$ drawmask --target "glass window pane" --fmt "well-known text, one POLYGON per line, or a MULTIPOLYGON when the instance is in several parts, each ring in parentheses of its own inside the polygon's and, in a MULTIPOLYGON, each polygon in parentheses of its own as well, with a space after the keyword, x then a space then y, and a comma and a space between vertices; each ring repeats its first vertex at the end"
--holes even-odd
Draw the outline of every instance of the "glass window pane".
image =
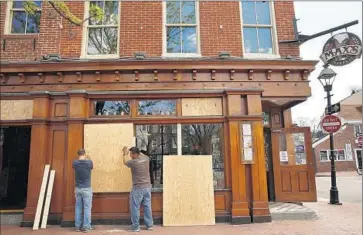
POLYGON ((327 151, 320 151, 320 160, 323 161, 328 161, 328 158, 327 151))
POLYGON ((256 4, 257 23, 258 24, 271 25, 270 12, 270 5, 269 7, 270 2, 268 1, 263 1, 265 2, 259 1, 257 1, 256 4))
POLYGON ((143 100, 138 102, 138 109, 139 115, 175 115, 176 111, 176 101, 174 100, 143 100))
POLYGON ((150 157, 150 177, 153 188, 162 188, 162 171, 163 157, 167 155, 177 155, 177 134, 172 132, 172 130, 177 128, 175 123, 171 125, 136 125, 136 145, 141 151, 143 153, 150 157))
POLYGON ((21 11, 13 11, 13 15, 12 24, 11 33, 25 33, 26 21, 26 13, 21 11))
POLYGON ((243 1, 242 4, 242 10, 243 24, 255 24, 257 23, 256 19, 255 8, 255 2, 251 1, 243 1))
POLYGON ((167 52, 170 53, 181 53, 181 27, 167 27, 167 52))
POLYGON ((94 101, 94 107, 95 107, 93 115, 130 115, 130 105, 129 101, 94 101))
POLYGON ((182 125, 182 155, 212 155, 213 161, 213 172, 214 184, 215 188, 225 188, 224 171, 224 155, 223 148, 224 150, 223 128, 222 124, 188 124, 186 125, 182 125))
POLYGON ((19 8, 17 9, 24 8, 23 5, 23 1, 13 1, 13 8, 19 8))
MULTIPOLYGON (((104 2, 102 1, 90 1, 90 9, 95 6, 97 6, 101 8, 102 10, 104 6, 104 2)), ((101 25, 102 23, 103 22, 99 21, 92 17, 92 18, 89 19, 89 25, 101 25)), ((107 17, 105 14, 105 18, 107 17)))
POLYGON ((259 46, 258 53, 262 53, 271 54, 273 53, 272 44, 271 29, 269 28, 258 28, 258 32, 259 46))
POLYGON ((26 33, 39 33, 40 17, 41 16, 40 12, 37 12, 33 15, 28 14, 28 19, 26 33))
POLYGON ((243 30, 243 36, 245 52, 248 53, 258 53, 258 47, 257 32, 256 28, 244 27, 243 30))
POLYGON ((299 165, 306 164, 306 160, 305 141, 305 137, 304 133, 295 133, 293 134, 292 134, 294 142, 295 156, 296 165, 299 165))
POLYGON ((195 10, 195 2, 190 2, 190 1, 188 2, 182 2, 182 23, 188 24, 192 24, 196 23, 195 10))
POLYGON ((196 27, 182 27, 182 52, 185 53, 196 53, 197 51, 196 43, 197 45, 196 27))
POLYGON ((89 28, 88 47, 87 53, 90 55, 105 54, 117 54, 117 41, 118 37, 117 28, 113 28, 111 27, 109 28, 89 28))
POLYGON ((177 24, 181 22, 180 15, 180 7, 181 3, 177 1, 170 1, 166 3, 166 12, 167 10, 166 16, 167 20, 167 24, 177 24))
POLYGON ((104 13, 103 24, 106 25, 117 25, 118 23, 119 16, 118 14, 119 2, 117 1, 107 1, 105 2, 104 13))

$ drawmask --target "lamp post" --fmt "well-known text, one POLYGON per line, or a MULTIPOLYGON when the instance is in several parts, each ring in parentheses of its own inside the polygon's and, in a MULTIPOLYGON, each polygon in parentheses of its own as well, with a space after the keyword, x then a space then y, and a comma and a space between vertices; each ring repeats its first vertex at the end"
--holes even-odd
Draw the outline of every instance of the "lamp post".
MULTIPOLYGON (((331 96, 332 86, 334 82, 335 78, 337 74, 330 68, 326 64, 318 77, 319 82, 321 83, 324 88, 324 89, 327 94, 327 107, 328 115, 331 115, 332 112, 331 107, 331 96)), ((331 174, 331 178, 330 199, 330 204, 335 205, 342 205, 339 201, 339 195, 337 186, 336 181, 335 155, 334 152, 334 144, 333 133, 330 133, 330 148, 331 174)))

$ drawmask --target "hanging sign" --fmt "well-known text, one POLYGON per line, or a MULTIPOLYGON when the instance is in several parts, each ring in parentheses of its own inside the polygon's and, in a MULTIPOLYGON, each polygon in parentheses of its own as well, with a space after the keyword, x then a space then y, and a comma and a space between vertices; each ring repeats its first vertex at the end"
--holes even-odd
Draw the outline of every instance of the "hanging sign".
POLYGON ((323 51, 320 57, 324 64, 329 64, 335 66, 343 66, 348 64, 361 57, 362 53, 362 43, 360 38, 356 35, 352 33, 347 32, 343 32, 335 35, 330 38, 325 44, 323 48, 323 51))

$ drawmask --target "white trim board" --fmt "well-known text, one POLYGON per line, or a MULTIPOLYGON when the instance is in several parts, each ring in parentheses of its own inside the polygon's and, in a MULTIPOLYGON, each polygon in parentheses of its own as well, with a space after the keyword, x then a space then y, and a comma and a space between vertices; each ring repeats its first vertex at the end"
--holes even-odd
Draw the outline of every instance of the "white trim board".
POLYGON ((53 188, 55 176, 55 170, 51 170, 49 178, 49 182, 48 184, 46 196, 45 203, 44 207, 42 220, 41 227, 43 229, 45 229, 47 224, 49 212, 50 205, 53 188))
POLYGON ((36 213, 33 226, 33 230, 38 230, 39 226, 42 209, 43 208, 44 198, 46 188, 49 174, 50 165, 45 165, 42 182, 41 184, 39 196, 37 206, 36 213))

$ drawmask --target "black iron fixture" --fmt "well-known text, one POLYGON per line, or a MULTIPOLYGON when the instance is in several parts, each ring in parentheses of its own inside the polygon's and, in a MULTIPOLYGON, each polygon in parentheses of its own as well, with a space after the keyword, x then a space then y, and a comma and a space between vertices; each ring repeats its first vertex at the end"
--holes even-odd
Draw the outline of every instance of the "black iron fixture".
POLYGON ((287 40, 279 41, 279 43, 297 43, 300 45, 307 41, 327 34, 332 33, 338 30, 345 29, 351 26, 358 24, 359 21, 357 20, 338 26, 321 32, 312 35, 308 35, 300 34, 300 32, 298 32, 297 26, 297 22, 299 19, 294 18, 293 22, 294 22, 295 39, 293 40, 287 40))
POLYGON ((225 51, 221 51, 220 53, 219 51, 219 58, 221 59, 225 59, 230 57, 230 53, 225 51))
POLYGON ((61 60, 61 56, 58 54, 49 54, 45 56, 42 56, 41 60, 44 61, 60 62, 61 60))
MULTIPOLYGON (((342 205, 339 201, 339 195, 337 186, 336 181, 336 172, 335 161, 334 144, 334 140, 333 133, 330 133, 330 150, 331 172, 331 178, 330 199, 330 204, 335 205, 342 205)), ((331 104, 331 96, 332 86, 334 82, 335 78, 337 74, 330 68, 326 65, 319 75, 318 79, 324 88, 327 94, 327 105, 328 115, 332 115, 331 104)))
POLYGON ((134 55, 137 60, 141 60, 145 59, 146 55, 144 52, 138 52, 134 53, 134 55))

